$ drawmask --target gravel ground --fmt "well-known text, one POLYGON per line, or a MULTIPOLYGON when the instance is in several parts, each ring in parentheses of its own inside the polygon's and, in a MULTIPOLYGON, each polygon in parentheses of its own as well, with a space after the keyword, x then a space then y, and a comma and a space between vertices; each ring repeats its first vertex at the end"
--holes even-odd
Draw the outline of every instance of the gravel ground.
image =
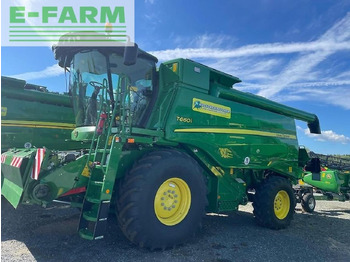
POLYGON ((1 213, 1 261, 129 261, 215 261, 219 262, 244 261, 350 261, 350 202, 317 201, 316 211, 312 214, 303 213, 298 204, 292 225, 287 229, 275 231, 259 227, 254 222, 251 205, 240 207, 240 211, 231 214, 227 216, 219 215, 207 215, 203 224, 203 229, 197 237, 184 245, 165 251, 150 251, 138 248, 126 240, 116 225, 116 220, 113 216, 109 221, 108 232, 104 240, 90 241, 81 239, 76 232, 80 213, 75 209, 62 206, 55 206, 46 209, 36 206, 21 206, 15 211, 6 200, 2 198, 1 213))

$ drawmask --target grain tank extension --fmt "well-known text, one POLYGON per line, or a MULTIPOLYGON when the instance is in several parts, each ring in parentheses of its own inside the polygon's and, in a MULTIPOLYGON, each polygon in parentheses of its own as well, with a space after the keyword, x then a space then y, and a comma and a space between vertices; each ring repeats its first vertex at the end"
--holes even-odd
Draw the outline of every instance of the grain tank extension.
MULTIPOLYGON (((70 68, 70 88, 77 127, 72 132, 71 139, 86 144, 85 150, 81 150, 74 161, 62 162, 54 151, 47 148, 38 162, 39 149, 9 151, 2 155, 5 159, 2 166, 8 180, 23 189, 20 202, 45 205, 60 197, 85 192, 83 200, 79 203, 82 209, 78 230, 81 237, 92 240, 103 238, 110 208, 114 208, 122 231, 128 239, 139 246, 154 249, 171 247, 185 241, 197 231, 206 212, 230 212, 252 200, 257 224, 274 229, 287 228, 293 217, 295 202, 294 193, 291 185, 300 179, 308 159, 305 149, 299 148, 296 133, 295 118, 307 122, 311 133, 321 133, 316 115, 276 103, 258 96, 238 91, 232 88, 240 79, 187 59, 177 59, 162 63, 156 68, 157 58, 136 47, 68 47, 62 44, 52 48, 60 66, 70 68), (20 168, 10 168, 14 157, 24 159, 20 168), (39 171, 31 178, 33 167, 39 167, 39 171)), ((8 192, 6 197, 10 198, 12 194, 8 192)))

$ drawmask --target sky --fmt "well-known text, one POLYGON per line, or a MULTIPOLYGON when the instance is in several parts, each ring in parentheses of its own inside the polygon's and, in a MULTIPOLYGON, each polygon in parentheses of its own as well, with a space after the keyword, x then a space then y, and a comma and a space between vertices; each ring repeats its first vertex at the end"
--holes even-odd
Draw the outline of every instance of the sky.
MULTIPOLYGON (((139 47, 157 56, 160 62, 180 57, 191 59, 240 78, 243 82, 233 86, 238 90, 253 93, 290 106, 313 113, 319 117, 322 131, 321 135, 310 135, 305 122, 296 121, 299 144, 304 146, 315 152, 323 154, 350 154, 350 0, 344 0, 223 0, 217 1, 189 0, 135 0, 135 39, 139 47)), ((23 79, 30 83, 47 86, 52 91, 64 92, 66 89, 64 71, 58 67, 49 47, 1 47, 1 75, 23 79)))

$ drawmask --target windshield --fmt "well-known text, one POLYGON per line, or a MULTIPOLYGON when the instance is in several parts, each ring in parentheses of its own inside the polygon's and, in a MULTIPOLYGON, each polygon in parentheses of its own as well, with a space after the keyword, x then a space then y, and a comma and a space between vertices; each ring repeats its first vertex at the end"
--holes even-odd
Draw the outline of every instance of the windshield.
POLYGON ((117 112, 116 118, 124 117, 123 119, 129 118, 134 126, 139 126, 149 104, 151 99, 153 88, 152 76, 155 69, 155 62, 142 58, 138 58, 136 64, 131 66, 124 65, 122 56, 114 53, 104 54, 96 50, 87 50, 75 54, 71 62, 70 71, 70 92, 72 94, 77 126, 87 126, 96 125, 97 118, 100 113, 101 103, 104 100, 104 107, 114 101, 113 106, 117 106, 129 109, 125 111, 117 112), (128 115, 121 116, 123 112, 128 115))

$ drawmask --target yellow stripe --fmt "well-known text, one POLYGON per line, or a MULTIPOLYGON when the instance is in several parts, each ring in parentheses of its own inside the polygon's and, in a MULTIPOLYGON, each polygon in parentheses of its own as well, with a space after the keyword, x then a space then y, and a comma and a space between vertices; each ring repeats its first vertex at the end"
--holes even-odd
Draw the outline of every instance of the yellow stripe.
POLYGON ((2 126, 8 126, 21 127, 38 128, 42 128, 61 129, 73 129, 76 127, 75 124, 67 123, 48 122, 34 121, 28 121, 8 120, 2 120, 1 123, 2 126))
POLYGON ((219 128, 190 128, 186 129, 175 129, 174 132, 184 132, 189 133, 202 132, 209 133, 230 134, 235 134, 254 135, 272 137, 287 138, 292 139, 296 139, 295 135, 284 134, 280 133, 275 133, 262 131, 243 129, 239 129, 219 128))
POLYGON ((211 169, 211 170, 214 174, 215 176, 222 177, 222 175, 213 165, 211 169))

